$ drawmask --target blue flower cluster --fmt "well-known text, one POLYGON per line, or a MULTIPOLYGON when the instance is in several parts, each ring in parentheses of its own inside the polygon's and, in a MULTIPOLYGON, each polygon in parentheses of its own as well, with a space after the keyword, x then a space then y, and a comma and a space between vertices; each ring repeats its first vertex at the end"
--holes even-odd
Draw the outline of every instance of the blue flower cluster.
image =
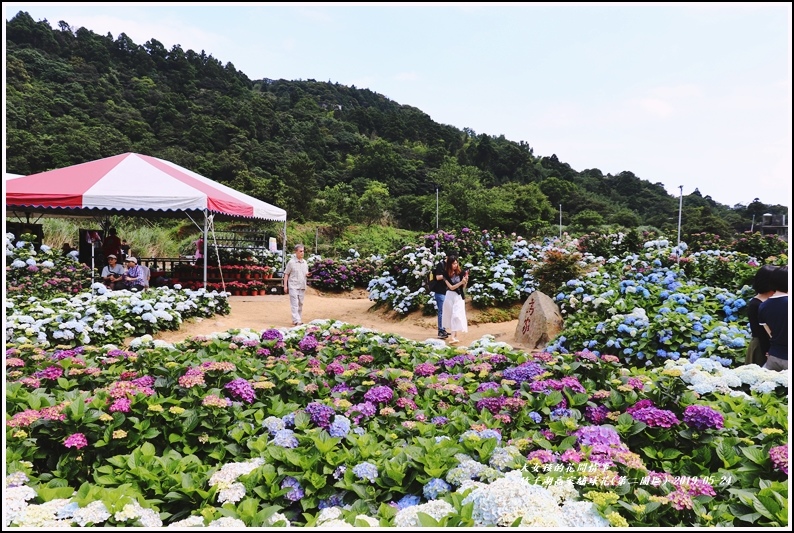
POLYGON ((288 429, 281 429, 276 432, 271 444, 285 448, 296 448, 299 444, 297 438, 292 430, 288 429))
POLYGON ((363 480, 367 480, 372 483, 378 477, 378 473, 377 468, 374 464, 367 462, 363 462, 353 467, 353 472, 359 479, 363 480))
POLYGON ((299 482, 296 478, 287 475, 280 485, 282 489, 288 488, 292 488, 284 497, 293 502, 299 501, 304 497, 305 493, 299 482))
POLYGON ((451 491, 451 485, 442 479, 438 478, 432 478, 427 482, 423 488, 423 494, 427 500, 434 500, 451 491))
POLYGON ((350 430, 351 426, 351 421, 347 417, 340 415, 336 415, 333 421, 328 430, 330 435, 333 437, 343 437, 347 435, 350 430))

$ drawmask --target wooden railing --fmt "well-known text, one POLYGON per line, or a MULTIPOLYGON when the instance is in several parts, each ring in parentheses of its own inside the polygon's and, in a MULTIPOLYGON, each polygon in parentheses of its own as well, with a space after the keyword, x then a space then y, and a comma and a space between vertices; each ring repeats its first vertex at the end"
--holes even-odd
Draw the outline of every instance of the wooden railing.
MULTIPOLYGON (((154 271, 165 271, 169 276, 173 276, 174 267, 180 265, 194 265, 198 261, 191 257, 166 258, 156 257, 138 257, 138 263, 147 266, 154 271)), ((203 260, 198 260, 199 264, 203 260)))

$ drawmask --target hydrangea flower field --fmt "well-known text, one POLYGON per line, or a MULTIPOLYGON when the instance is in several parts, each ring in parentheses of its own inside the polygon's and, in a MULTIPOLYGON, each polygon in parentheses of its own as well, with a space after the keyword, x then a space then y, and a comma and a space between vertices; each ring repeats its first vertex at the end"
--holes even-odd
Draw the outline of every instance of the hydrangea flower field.
MULTIPOLYGON (((670 247, 657 242, 640 252, 582 260, 583 276, 566 281, 554 295, 565 316, 564 332, 543 351, 529 354, 486 336, 466 347, 452 347, 434 339, 418 342, 340 322, 320 320, 290 329, 230 330, 171 344, 151 338, 155 330, 177 327, 183 318, 229 312, 225 294, 160 288, 143 295, 90 292, 6 295, 6 402, 4 527, 112 526, 117 527, 467 527, 512 526, 546 528, 636 527, 788 526, 788 374, 741 364, 749 333, 741 315, 746 287, 710 287, 704 273, 714 254, 689 258, 685 269, 669 260, 670 247)), ((41 255, 7 238, 7 270, 42 266, 41 255)), ((735 262, 744 269, 748 258, 722 254, 735 262)), ((531 268, 508 269, 531 277, 531 268)), ((546 252, 541 245, 534 252, 540 262, 546 252)))

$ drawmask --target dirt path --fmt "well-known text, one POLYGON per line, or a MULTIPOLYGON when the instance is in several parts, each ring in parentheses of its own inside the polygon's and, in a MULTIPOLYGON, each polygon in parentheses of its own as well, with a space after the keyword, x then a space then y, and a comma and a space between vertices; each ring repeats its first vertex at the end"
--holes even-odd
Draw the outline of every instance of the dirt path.
MULTIPOLYGON (((393 333, 412 340, 421 341, 436 337, 436 316, 423 316, 419 311, 400 318, 396 313, 373 309, 373 302, 368 299, 366 291, 360 290, 338 295, 325 294, 309 288, 305 300, 303 318, 305 323, 317 319, 333 319, 387 333, 393 333)), ((263 330, 269 328, 291 328, 289 297, 285 295, 268 295, 255 297, 233 296, 229 298, 231 314, 203 319, 192 319, 183 323, 179 331, 161 331, 153 337, 173 343, 195 335, 203 335, 235 328, 251 328, 255 330, 263 330)), ((496 323, 476 323, 477 312, 467 301, 467 313, 469 317, 469 331, 459 335, 461 346, 465 346, 487 334, 493 335, 497 340, 505 342, 517 348, 525 348, 514 339, 518 320, 496 323)))

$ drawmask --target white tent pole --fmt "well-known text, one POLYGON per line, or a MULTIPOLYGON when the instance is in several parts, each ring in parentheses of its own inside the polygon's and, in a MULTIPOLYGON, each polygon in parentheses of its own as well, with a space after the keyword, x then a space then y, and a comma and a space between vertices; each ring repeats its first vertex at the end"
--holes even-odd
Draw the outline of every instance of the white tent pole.
POLYGON ((208 246, 207 242, 208 236, 208 213, 207 209, 204 209, 204 218, 203 241, 203 280, 205 291, 207 287, 208 270, 207 267, 207 252, 208 246))
POLYGON ((282 276, 285 269, 286 264, 287 242, 287 222, 285 217, 284 228, 282 248, 282 276))

